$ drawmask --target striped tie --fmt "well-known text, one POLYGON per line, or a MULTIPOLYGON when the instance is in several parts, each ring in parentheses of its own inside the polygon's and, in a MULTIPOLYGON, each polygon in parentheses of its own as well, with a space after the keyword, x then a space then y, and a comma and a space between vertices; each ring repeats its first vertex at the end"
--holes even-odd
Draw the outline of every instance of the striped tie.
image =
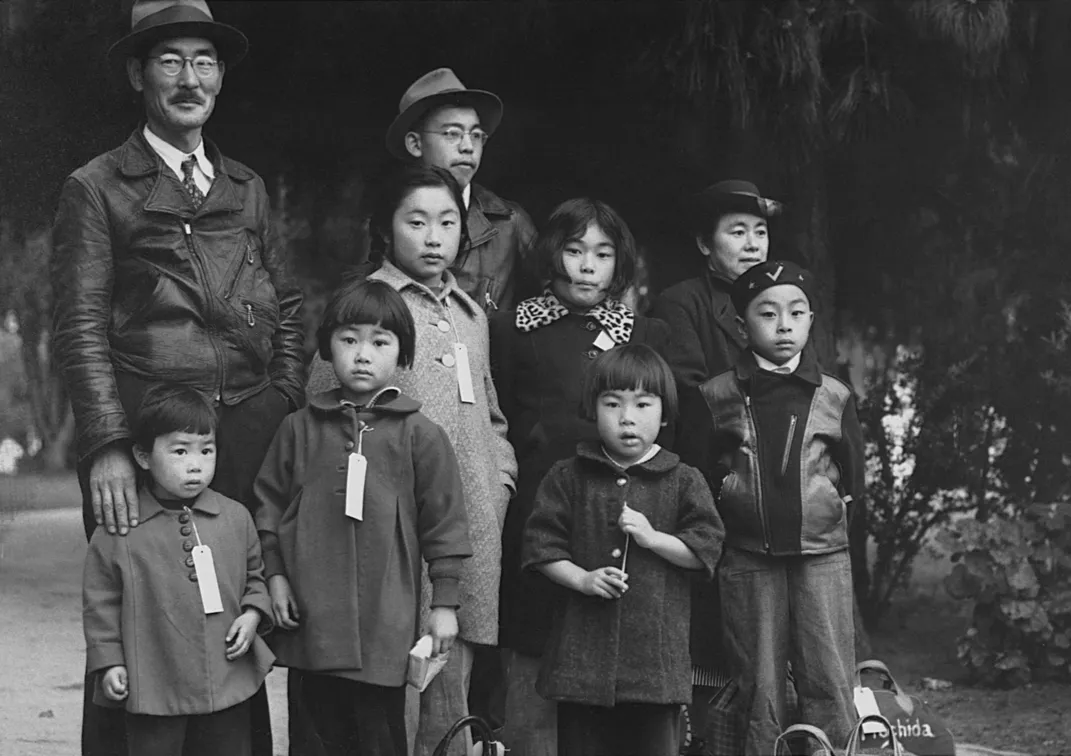
POLYGON ((205 195, 197 185, 194 176, 194 169, 197 164, 197 158, 192 155, 181 163, 183 174, 183 185, 190 197, 195 207, 199 208, 205 200, 205 195))

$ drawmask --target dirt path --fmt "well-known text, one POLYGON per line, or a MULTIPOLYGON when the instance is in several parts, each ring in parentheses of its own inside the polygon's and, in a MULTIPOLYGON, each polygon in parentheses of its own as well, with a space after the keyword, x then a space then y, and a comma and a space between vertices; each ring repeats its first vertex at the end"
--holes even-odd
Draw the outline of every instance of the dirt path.
MULTIPOLYGON (((0 753, 4 756, 77 756, 79 749, 84 643, 81 627, 81 605, 80 586, 85 543, 79 510, 69 508, 44 511, 0 511, 0 753)), ((269 677, 276 754, 285 754, 285 672, 277 669, 269 677)))

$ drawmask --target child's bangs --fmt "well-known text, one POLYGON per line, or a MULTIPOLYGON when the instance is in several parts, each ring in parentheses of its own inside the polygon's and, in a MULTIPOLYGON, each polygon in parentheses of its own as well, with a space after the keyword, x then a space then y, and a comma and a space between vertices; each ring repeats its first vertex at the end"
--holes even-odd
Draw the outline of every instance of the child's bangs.
POLYGON ((646 345, 636 344, 626 344, 609 350, 597 358, 585 378, 586 388, 583 397, 583 413, 590 419, 595 418, 595 408, 600 394, 612 391, 637 391, 659 396, 662 400, 664 421, 675 421, 677 410, 677 394, 675 380, 667 363, 656 351, 646 345))
POLYGON ((334 294, 325 309, 321 323, 317 331, 317 339, 320 356, 326 361, 332 361, 330 342, 333 334, 340 327, 367 325, 377 326, 393 333, 398 338, 400 350, 398 365, 405 367, 412 365, 415 348, 415 326, 409 309, 401 295, 388 284, 380 281, 366 280, 349 284, 334 294))
POLYGON ((156 438, 172 433, 188 433, 196 435, 207 435, 215 433, 218 425, 218 418, 215 408, 202 394, 189 387, 164 384, 152 387, 144 396, 135 420, 134 442, 144 449, 151 449, 156 438))

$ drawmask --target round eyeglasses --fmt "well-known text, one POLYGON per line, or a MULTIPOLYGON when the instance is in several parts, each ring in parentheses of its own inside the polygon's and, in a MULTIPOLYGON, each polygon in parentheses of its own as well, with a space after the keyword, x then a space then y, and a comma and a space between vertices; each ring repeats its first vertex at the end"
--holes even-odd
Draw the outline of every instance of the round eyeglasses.
POLYGON ((208 55, 200 55, 193 57, 184 57, 173 54, 164 54, 149 59, 155 60, 165 75, 173 77, 179 75, 188 61, 196 75, 200 78, 209 78, 217 74, 219 70, 219 62, 208 55))
POLYGON ((483 145, 487 142, 490 136, 487 132, 478 127, 472 129, 467 131, 458 127, 449 127, 442 130, 436 130, 424 131, 421 133, 430 134, 436 134, 442 136, 446 142, 452 145, 456 145, 460 143, 464 136, 468 135, 474 144, 483 145))

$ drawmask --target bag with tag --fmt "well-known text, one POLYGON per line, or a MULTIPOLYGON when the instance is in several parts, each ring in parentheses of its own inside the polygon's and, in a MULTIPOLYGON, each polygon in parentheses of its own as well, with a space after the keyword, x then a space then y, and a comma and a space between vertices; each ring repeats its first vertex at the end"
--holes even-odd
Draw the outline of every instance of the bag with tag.
POLYGON ((503 744, 495 740, 491 729, 487 722, 480 717, 471 714, 460 719, 452 725, 435 749, 432 756, 446 756, 452 741, 457 736, 467 727, 471 728, 473 744, 470 756, 505 756, 506 750, 503 744))
POLYGON ((830 742, 825 732, 820 728, 805 724, 793 724, 779 735, 775 742, 774 749, 774 756, 789 756, 797 752, 790 749, 788 743, 792 740, 802 741, 808 739, 817 743, 819 747, 810 751, 812 756, 836 756, 836 752, 830 742))
POLYGON ((845 751, 845 756, 914 756, 905 750, 889 720, 878 714, 872 714, 861 717, 849 735, 845 751), (867 732, 871 733, 868 737, 867 732))
MULTIPOLYGON (((916 696, 908 695, 898 684, 885 664, 877 660, 869 660, 857 664, 854 694, 856 709, 861 719, 873 715, 879 715, 888 721, 895 737, 902 744, 905 751, 916 756, 955 756, 955 742, 952 734, 940 716, 925 702, 916 696), (867 673, 880 677, 881 688, 863 685, 862 680, 867 673)), ((860 745, 865 747, 874 742, 887 739, 872 721, 871 725, 860 730, 860 745)))

